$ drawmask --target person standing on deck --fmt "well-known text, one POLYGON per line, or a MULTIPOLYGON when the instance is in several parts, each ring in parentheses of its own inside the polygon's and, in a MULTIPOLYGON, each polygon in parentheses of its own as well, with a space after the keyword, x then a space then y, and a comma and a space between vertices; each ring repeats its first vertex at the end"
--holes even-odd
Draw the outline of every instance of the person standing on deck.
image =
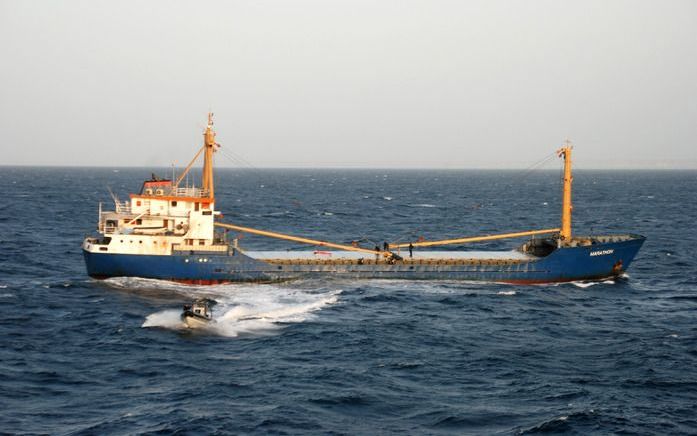
POLYGON ((414 247, 412 243, 410 241, 410 243, 408 247, 409 253, 409 257, 412 258, 413 256, 413 249, 414 247))

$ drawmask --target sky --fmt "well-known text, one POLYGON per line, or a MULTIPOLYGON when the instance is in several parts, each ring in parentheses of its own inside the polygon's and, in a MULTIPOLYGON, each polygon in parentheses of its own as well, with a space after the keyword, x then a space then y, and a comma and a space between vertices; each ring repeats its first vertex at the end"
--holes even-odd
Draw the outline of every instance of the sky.
POLYGON ((425 168, 525 168, 553 152, 567 137, 573 142, 575 168, 697 168, 697 1, 586 0, 582 1, 309 0, 277 1, 20 1, 0 0, 0 165, 185 166, 201 144, 208 110, 214 111, 218 141, 226 152, 215 155, 219 166, 235 166, 239 162, 256 167, 425 168))

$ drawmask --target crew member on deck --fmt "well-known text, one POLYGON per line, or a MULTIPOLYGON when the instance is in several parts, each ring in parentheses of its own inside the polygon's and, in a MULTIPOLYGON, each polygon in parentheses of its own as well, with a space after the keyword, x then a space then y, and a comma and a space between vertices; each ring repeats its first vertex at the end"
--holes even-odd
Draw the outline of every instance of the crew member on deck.
POLYGON ((410 241, 409 247, 408 245, 409 253, 409 257, 412 258, 413 256, 413 249, 414 247, 412 243, 410 241))
POLYGON ((389 243, 386 241, 384 241, 383 246, 383 250, 387 252, 388 250, 389 252, 389 243))

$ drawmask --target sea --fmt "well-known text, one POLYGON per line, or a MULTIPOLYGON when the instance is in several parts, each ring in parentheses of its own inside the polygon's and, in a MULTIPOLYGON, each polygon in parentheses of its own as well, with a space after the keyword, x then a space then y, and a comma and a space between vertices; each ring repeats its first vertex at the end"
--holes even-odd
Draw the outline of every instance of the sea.
MULTIPOLYGON (((4 195, 0 207, 0 434, 278 434, 282 435, 473 434, 697 434, 697 171, 576 171, 574 182, 573 218, 575 234, 638 233, 648 239, 625 275, 615 280, 528 286, 456 281, 304 280, 275 284, 235 284, 195 286, 137 278, 90 279, 86 273, 81 251, 82 239, 96 230, 99 202, 105 210, 113 207, 112 193, 123 201, 151 175, 147 168, 90 168, 0 167, 4 195), (201 297, 215 299, 215 326, 204 331, 181 328, 181 306, 201 297)), ((559 227, 561 178, 560 171, 274 169, 224 168, 216 171, 216 204, 226 222, 337 242, 359 241, 369 248, 377 244, 559 227)), ((312 250, 285 242, 231 233, 243 249, 312 250)), ((513 249, 524 241, 508 240, 447 249, 513 249)))

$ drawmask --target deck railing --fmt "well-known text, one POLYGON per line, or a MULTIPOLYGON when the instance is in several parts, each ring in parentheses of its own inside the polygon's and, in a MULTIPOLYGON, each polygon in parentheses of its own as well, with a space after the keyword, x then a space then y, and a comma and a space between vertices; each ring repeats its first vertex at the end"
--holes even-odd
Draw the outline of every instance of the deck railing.
POLYGON ((209 193, 207 189, 196 188, 192 187, 176 188, 172 190, 172 195, 176 196, 189 197, 208 197, 209 193))
POLYGON ((126 201, 127 202, 115 202, 115 211, 118 213, 131 213, 131 206, 130 202, 126 201))

